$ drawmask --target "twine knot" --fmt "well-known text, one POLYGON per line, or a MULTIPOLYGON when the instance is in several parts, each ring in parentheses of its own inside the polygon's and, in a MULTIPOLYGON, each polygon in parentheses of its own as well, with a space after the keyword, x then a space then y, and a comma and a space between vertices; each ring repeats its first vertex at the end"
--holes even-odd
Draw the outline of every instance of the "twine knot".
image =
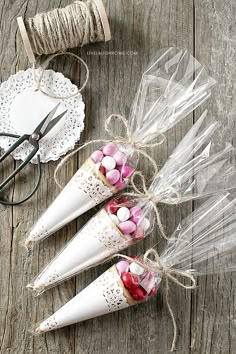
POLYGON ((180 286, 185 289, 196 289, 196 280, 189 270, 185 270, 187 271, 182 271, 174 268, 164 263, 156 250, 151 248, 151 249, 147 250, 142 259, 134 259, 128 256, 119 254, 114 255, 114 257, 121 257, 126 259, 131 262, 135 262, 146 270, 146 271, 156 273, 165 283, 165 297, 169 313, 171 317, 174 331, 171 349, 171 352, 174 352, 177 338, 177 326, 174 314, 171 306, 169 300, 169 280, 180 286), (184 280, 188 280, 190 284, 186 285, 184 282, 184 280), (183 278, 183 281, 179 280, 179 276, 183 278))
POLYGON ((156 147, 160 145, 164 142, 166 138, 164 134, 160 132, 157 132, 150 134, 145 135, 141 137, 138 137, 132 133, 129 127, 127 119, 121 115, 117 114, 112 114, 106 119, 105 124, 105 129, 108 134, 113 138, 115 142, 120 143, 125 145, 129 145, 134 148, 138 151, 140 152, 140 150, 139 149, 156 147), (111 122, 115 120, 117 120, 121 122, 125 128, 125 136, 116 135, 113 131, 110 126, 111 122), (154 142, 155 143, 149 142, 144 142, 148 140, 150 141, 154 138, 156 138, 159 134, 161 137, 160 141, 154 142))
POLYGON ((150 191, 147 187, 146 181, 144 176, 140 171, 136 171, 131 177, 130 183, 134 191, 135 192, 125 193, 128 196, 139 198, 150 202, 154 210, 156 217, 156 218, 160 233, 161 233, 162 237, 168 240, 168 237, 167 237, 163 226, 161 220, 159 211, 157 205, 163 198, 163 195, 166 193, 171 192, 177 196, 177 199, 180 199, 180 196, 177 190, 171 186, 169 186, 164 190, 163 190, 161 194, 153 191, 150 191), (138 187, 134 181, 136 177, 139 177, 141 181, 141 188, 138 187))
POLYGON ((135 198, 139 198, 148 201, 151 205, 155 213, 157 224, 162 237, 168 240, 168 236, 167 238, 164 228, 162 224, 160 214, 158 208, 156 204, 159 203, 162 198, 160 194, 153 192, 150 191, 147 187, 146 181, 144 176, 143 175, 139 170, 132 175, 130 182, 131 185, 135 192, 125 193, 125 195, 130 196, 135 198), (141 188, 138 188, 134 180, 137 176, 140 178, 142 186, 141 188))
POLYGON ((154 169, 154 175, 156 175, 158 171, 157 165, 154 159, 148 154, 143 150, 144 148, 149 147, 149 148, 158 146, 162 144, 166 138, 162 133, 158 132, 142 137, 138 138, 134 136, 131 132, 129 128, 127 119, 121 115, 111 114, 105 121, 105 131, 110 135, 112 139, 108 140, 100 139, 92 140, 85 143, 79 147, 62 159, 62 161, 58 164, 54 173, 54 179, 58 187, 62 189, 63 187, 60 183, 57 176, 59 171, 70 158, 79 151, 90 145, 94 143, 108 143, 112 142, 126 146, 128 145, 132 148, 137 152, 148 159, 151 163, 154 169), (114 133, 111 127, 112 123, 116 120, 120 121, 124 126, 126 131, 124 136, 121 136, 114 133), (149 139, 149 141, 158 136, 159 134, 161 137, 160 141, 154 143, 150 143, 144 141, 149 139))

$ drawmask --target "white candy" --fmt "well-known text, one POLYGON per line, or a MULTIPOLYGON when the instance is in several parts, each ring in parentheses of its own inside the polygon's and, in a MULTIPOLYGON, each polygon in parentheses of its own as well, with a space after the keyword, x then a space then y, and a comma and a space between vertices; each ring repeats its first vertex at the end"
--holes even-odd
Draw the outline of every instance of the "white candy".
POLYGON ((142 226, 143 226, 144 231, 147 231, 150 227, 150 223, 149 219, 145 217, 143 220, 142 226))
POLYGON ((119 224, 119 220, 117 216, 115 214, 111 214, 109 215, 115 225, 118 225, 119 224))
POLYGON ((127 221, 130 217, 130 212, 128 208, 126 207, 122 207, 118 209, 117 214, 118 219, 122 222, 127 221))
POLYGON ((101 165, 101 163, 99 162, 95 164, 96 168, 97 172, 98 171, 101 165))
POLYGON ((115 168, 116 166, 116 162, 113 157, 109 156, 105 156, 102 160, 102 164, 105 168, 108 172, 109 171, 115 168))
POLYGON ((144 271, 144 268, 143 268, 139 265, 136 263, 134 262, 130 264, 130 272, 137 275, 142 275, 144 271))

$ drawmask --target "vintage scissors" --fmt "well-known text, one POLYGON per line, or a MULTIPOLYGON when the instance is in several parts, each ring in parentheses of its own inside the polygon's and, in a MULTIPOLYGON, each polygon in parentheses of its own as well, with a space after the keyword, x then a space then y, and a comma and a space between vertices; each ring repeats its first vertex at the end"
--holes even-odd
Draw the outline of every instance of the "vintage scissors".
POLYGON ((39 186, 41 179, 42 171, 41 167, 40 154, 37 153, 39 149, 39 141, 57 124, 67 111, 67 110, 57 116, 53 119, 54 116, 60 103, 59 102, 47 115, 40 123, 36 128, 31 135, 29 134, 25 134, 21 136, 13 134, 7 133, 0 133, 0 136, 6 136, 10 137, 17 138, 16 142, 0 157, 0 164, 4 160, 16 149, 23 143, 26 141, 34 148, 32 150, 26 158, 3 182, 0 182, 0 192, 4 186, 14 178, 26 165, 30 163, 31 159, 37 154, 37 158, 38 170, 38 179, 33 191, 27 197, 20 201, 12 201, 0 200, 0 204, 7 205, 18 205, 23 203, 32 197, 37 190, 39 186))

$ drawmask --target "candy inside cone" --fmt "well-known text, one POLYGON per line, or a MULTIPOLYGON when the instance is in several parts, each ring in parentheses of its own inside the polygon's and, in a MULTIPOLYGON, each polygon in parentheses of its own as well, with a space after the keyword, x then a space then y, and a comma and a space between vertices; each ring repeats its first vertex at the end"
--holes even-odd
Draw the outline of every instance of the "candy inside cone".
POLYGON ((28 287, 41 293, 45 288, 50 287, 68 279, 82 271, 101 262, 112 254, 122 249, 127 247, 129 243, 116 226, 106 211, 103 209, 95 215, 75 236, 66 246, 39 275, 28 287))
POLYGON ((114 265, 99 277, 76 296, 46 320, 41 323, 37 330, 39 332, 45 332, 83 321, 89 319, 112 312, 120 310, 146 300, 150 292, 153 296, 156 291, 157 287, 160 282, 160 277, 155 278, 151 272, 146 272, 144 277, 135 276, 132 278, 133 274, 126 268, 126 274, 130 274, 131 282, 130 280, 127 286, 122 280, 123 276, 119 273, 117 265, 114 265), (152 283, 152 289, 148 290, 148 293, 141 284, 145 281, 152 283))
MULTIPOLYGON (((120 151, 118 145, 112 143, 106 145, 103 149, 94 151, 91 155, 76 173, 54 201, 49 207, 32 229, 25 242, 26 247, 32 242, 39 241, 51 235, 74 219, 110 197, 127 186, 127 177, 133 173, 134 169, 128 165, 120 166, 120 160, 117 162, 113 156, 119 153, 123 156, 123 161, 127 162, 128 158, 125 153, 120 151), (130 172, 121 174, 121 168, 130 172)), ((137 155, 133 160, 135 166, 137 162, 137 155)))
POLYGON ((52 234, 74 219, 113 195, 117 191, 115 187, 108 183, 105 177, 100 173, 95 164, 91 159, 88 159, 76 173, 54 201, 40 218, 31 231, 25 242, 27 245, 30 242, 40 241, 52 234))
MULTIPOLYGON (((125 218, 131 216, 129 209, 134 207, 137 201, 120 198, 109 201, 106 206, 92 218, 87 223, 41 273, 37 277, 34 281, 27 286, 35 291, 38 295, 45 290, 62 282, 78 274, 83 271, 100 263, 114 254, 126 248, 131 244, 136 242, 148 234, 148 232, 145 234, 141 226, 132 234, 122 233, 119 225, 123 223, 118 219, 119 211, 124 211, 126 215, 125 218)), ((124 213, 122 212, 122 218, 124 217, 124 213)))

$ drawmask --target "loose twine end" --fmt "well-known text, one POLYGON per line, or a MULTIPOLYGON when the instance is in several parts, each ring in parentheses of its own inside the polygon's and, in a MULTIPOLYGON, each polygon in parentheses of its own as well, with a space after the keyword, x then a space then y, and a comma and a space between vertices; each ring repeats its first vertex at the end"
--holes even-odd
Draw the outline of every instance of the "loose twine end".
POLYGON ((36 63, 33 63, 32 68, 33 77, 36 87, 35 91, 39 91, 46 96, 57 99, 69 99, 74 97, 80 94, 80 93, 85 87, 86 86, 89 79, 89 69, 86 63, 82 58, 75 54, 70 52, 60 52, 49 56, 45 61, 39 68, 41 68, 37 76, 36 71, 36 63), (54 58, 62 55, 68 55, 73 57, 77 59, 85 68, 86 73, 84 82, 83 82, 82 86, 75 91, 75 92, 65 96, 59 96, 55 94, 57 93, 47 92, 43 87, 43 75, 49 64, 54 58))

